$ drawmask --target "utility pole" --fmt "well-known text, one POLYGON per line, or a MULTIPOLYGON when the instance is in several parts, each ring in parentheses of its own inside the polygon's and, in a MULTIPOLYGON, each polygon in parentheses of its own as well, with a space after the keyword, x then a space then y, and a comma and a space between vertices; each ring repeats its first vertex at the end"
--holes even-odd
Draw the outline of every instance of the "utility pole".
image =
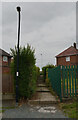
POLYGON ((18 106, 19 95, 18 88, 18 84, 19 80, 18 82, 19 72, 19 46, 20 34, 20 14, 21 8, 19 6, 15 9, 17 9, 18 15, 18 38, 17 51, 17 66, 16 79, 16 103, 18 106))

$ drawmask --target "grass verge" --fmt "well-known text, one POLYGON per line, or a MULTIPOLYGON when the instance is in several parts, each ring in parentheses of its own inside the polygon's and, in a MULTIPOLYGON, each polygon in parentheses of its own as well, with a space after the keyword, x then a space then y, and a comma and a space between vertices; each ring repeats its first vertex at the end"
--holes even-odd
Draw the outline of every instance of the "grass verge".
POLYGON ((0 109, 0 113, 2 113, 6 111, 8 109, 13 109, 17 107, 0 107, 1 111, 0 109))
POLYGON ((0 107, 0 108, 5 109, 13 109, 17 107, 0 107))
POLYGON ((2 113, 6 110, 0 110, 0 113, 2 113))
POLYGON ((69 118, 74 118, 78 120, 78 105, 77 100, 72 100, 72 101, 64 103, 60 103, 59 106, 69 118))
MULTIPOLYGON (((67 116, 70 118, 74 118, 78 120, 78 98, 74 98, 76 97, 72 98, 72 100, 71 101, 67 100, 66 102, 61 102, 63 103, 59 102, 59 104, 58 104, 60 108, 65 114, 67 116)), ((46 82, 46 84, 47 86, 52 94, 52 95, 56 96, 57 101, 59 99, 55 92, 53 91, 50 83, 48 79, 46 82)))

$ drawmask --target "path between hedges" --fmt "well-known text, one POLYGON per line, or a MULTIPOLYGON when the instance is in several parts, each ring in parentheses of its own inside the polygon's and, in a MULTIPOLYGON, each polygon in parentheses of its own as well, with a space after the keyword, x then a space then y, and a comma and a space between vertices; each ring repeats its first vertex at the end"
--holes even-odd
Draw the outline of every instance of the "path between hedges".
POLYGON ((56 104, 58 102, 55 97, 55 95, 54 97, 44 83, 41 84, 38 84, 37 89, 35 96, 33 96, 32 100, 29 100, 29 103, 32 104, 39 104, 37 105, 41 104, 39 105, 49 104, 47 105, 52 104, 56 104))
POLYGON ((37 81, 37 87, 36 94, 31 101, 30 99, 29 102, 29 103, 36 104, 54 104, 58 102, 55 97, 56 96, 53 96, 49 90, 44 82, 43 77, 44 76, 40 75, 37 81))
MULTIPOLYGON (((43 84, 42 78, 41 76, 40 81, 38 81, 36 95, 35 94, 31 100, 30 99, 28 103, 29 104, 25 103, 18 107, 14 109, 7 109, 3 114, 3 118, 67 118, 61 110, 59 109, 57 104, 56 103, 58 102, 55 97, 55 96, 52 95, 44 83, 43 84)), ((6 103, 8 106, 7 102, 6 100, 6 103)))

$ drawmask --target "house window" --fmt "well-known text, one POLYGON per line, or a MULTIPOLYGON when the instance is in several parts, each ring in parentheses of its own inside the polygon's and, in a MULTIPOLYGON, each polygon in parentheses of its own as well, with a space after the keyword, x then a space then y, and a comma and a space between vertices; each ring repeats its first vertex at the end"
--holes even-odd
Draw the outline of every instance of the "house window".
POLYGON ((66 61, 70 61, 70 57, 66 57, 66 61))
POLYGON ((7 56, 3 56, 3 61, 5 62, 9 61, 8 60, 7 56))

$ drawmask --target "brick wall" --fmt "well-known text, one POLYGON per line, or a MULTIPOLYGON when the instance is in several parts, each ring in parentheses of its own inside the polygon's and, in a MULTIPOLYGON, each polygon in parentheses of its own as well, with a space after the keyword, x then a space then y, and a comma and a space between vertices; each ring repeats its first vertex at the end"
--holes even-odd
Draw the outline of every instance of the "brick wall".
POLYGON ((11 68, 7 66, 3 66, 2 69, 2 74, 10 74, 10 70, 11 68))
POLYGON ((59 65, 64 65, 64 66, 68 65, 66 66, 71 65, 78 65, 78 54, 77 56, 75 55, 71 56, 70 57, 70 61, 66 61, 66 57, 60 57, 56 58, 56 63, 57 67, 59 65))
POLYGON ((4 56, 0 57, 0 66, 2 66, 2 74, 9 73, 10 73, 10 67, 11 59, 12 58, 8 57, 8 61, 6 62, 3 61, 3 57, 4 56), (2 61, 1 62, 1 60, 2 60, 2 61))
POLYGON ((2 79, 1 80, 2 80, 2 88, 0 89, 0 92, 2 92, 2 93, 14 93, 14 80, 13 80, 13 76, 11 75, 11 68, 10 68, 11 58, 10 57, 8 57, 8 61, 6 62, 3 61, 3 57, 2 56, 0 56, 0 70, 2 70, 2 79), (2 89, 2 90, 1 90, 2 89))
POLYGON ((8 61, 6 62, 3 61, 3 55, 2 57, 2 66, 9 66, 11 61, 11 58, 10 57, 6 57, 8 58, 8 61))
POLYGON ((0 56, 0 66, 2 66, 2 56, 0 56))

